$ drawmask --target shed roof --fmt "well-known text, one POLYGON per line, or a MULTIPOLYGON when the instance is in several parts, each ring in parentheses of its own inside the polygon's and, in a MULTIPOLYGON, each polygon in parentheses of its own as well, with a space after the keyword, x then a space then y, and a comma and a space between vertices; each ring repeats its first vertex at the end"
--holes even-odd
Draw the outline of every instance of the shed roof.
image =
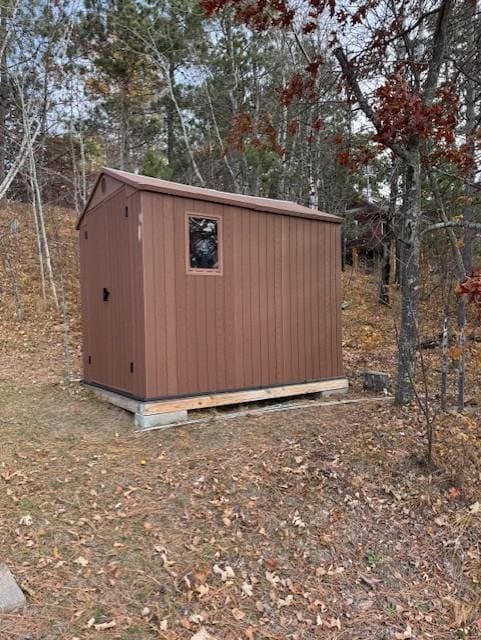
POLYGON ((77 223, 77 229, 89 207, 92 196, 96 189, 102 175, 107 175, 128 185, 139 190, 155 192, 176 196, 257 210, 260 211, 313 219, 337 223, 343 222, 340 217, 288 201, 239 194, 192 186, 109 168, 103 168, 99 174, 83 212, 77 223))

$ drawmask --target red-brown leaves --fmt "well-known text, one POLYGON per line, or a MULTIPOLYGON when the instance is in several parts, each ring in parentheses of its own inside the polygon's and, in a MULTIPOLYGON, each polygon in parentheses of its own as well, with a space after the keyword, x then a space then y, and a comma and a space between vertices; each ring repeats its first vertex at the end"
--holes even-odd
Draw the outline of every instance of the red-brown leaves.
POLYGON ((208 16, 212 16, 229 6, 234 7, 236 18, 253 29, 259 31, 265 31, 271 27, 279 27, 284 28, 291 25, 295 16, 295 10, 291 8, 287 0, 257 0, 257 2, 252 2, 248 0, 241 2, 233 0, 201 0, 200 5, 204 10, 208 16))
POLYGON ((293 136, 294 135, 299 131, 300 125, 299 121, 297 120, 290 120, 287 127, 287 132, 289 136, 293 136))
MULTIPOLYGON (((372 140, 386 147, 423 147, 423 162, 447 161, 457 165, 463 172, 471 166, 472 150, 456 143, 456 131, 458 120, 458 97, 452 85, 447 83, 439 88, 433 101, 427 104, 420 88, 409 84, 407 78, 420 76, 426 69, 426 60, 405 60, 402 55, 393 65, 394 71, 376 91, 374 101, 369 100, 374 114, 373 123, 378 131, 372 140)), ((328 47, 338 45, 340 34, 369 22, 368 17, 375 15, 381 0, 359 0, 353 3, 342 3, 337 0, 307 0, 299 4, 284 0, 201 0, 201 4, 210 16, 227 7, 233 8, 237 19, 256 31, 266 31, 274 27, 286 28, 294 25, 305 34, 315 32, 324 17, 330 16, 332 24, 328 47)), ((352 61, 356 81, 359 83, 385 73, 385 66, 389 59, 387 52, 394 42, 402 37, 406 29, 419 14, 419 4, 413 0, 406 0, 382 21, 369 29, 365 45, 352 61)), ((286 107, 299 100, 314 103, 319 95, 319 71, 324 61, 321 57, 315 57, 294 73, 280 94, 281 103, 286 107)), ((371 159, 372 149, 355 153, 340 148, 339 161, 351 170, 371 159)), ((266 128, 264 140, 252 133, 251 145, 262 147, 266 144, 276 149, 275 133, 266 128)), ((238 133, 244 135, 238 123, 234 123, 229 139, 240 139, 238 133)), ((311 145, 315 140, 314 130, 305 140, 311 145)))
POLYGON ((390 78, 376 91, 377 105, 375 117, 375 123, 377 130, 376 140, 388 146, 407 142, 411 139, 427 133, 427 122, 423 108, 421 97, 409 88, 405 79, 400 74, 396 74, 390 78))
MULTIPOLYGON (((272 27, 279 27, 284 28, 292 25, 299 10, 292 7, 288 0, 201 0, 200 4, 208 16, 212 16, 229 6, 235 10, 236 18, 245 24, 258 31, 265 31, 272 27)), ((338 0, 308 0, 309 11, 304 23, 300 26, 303 33, 310 33, 317 28, 319 18, 323 13, 334 19, 341 27, 347 25, 350 21, 351 25, 358 25, 364 22, 370 9, 379 4, 379 0, 367 0, 356 7, 348 10, 345 6, 339 6, 338 0)))
POLYGON ((235 115, 226 141, 229 147, 237 151, 242 152, 244 149, 244 140, 254 132, 254 124, 252 116, 248 113, 242 112, 235 115))
POLYGON ((302 30, 303 33, 306 34, 313 32, 317 27, 317 22, 315 21, 309 21, 303 25, 302 30))
POLYGON ((311 77, 315 78, 318 74, 319 68, 324 61, 324 59, 320 56, 318 56, 308 64, 305 68, 311 77))
POLYGON ((289 82, 287 86, 281 93, 281 101, 283 105, 287 106, 292 103, 293 99, 299 99, 303 95, 304 91, 304 78, 299 74, 297 73, 292 75, 289 82))
POLYGON ((377 149, 366 145, 356 149, 348 148, 349 149, 344 149, 338 152, 337 157, 338 162, 350 172, 358 171, 360 167, 368 165, 376 156, 378 152, 377 149))
POLYGON ((200 0, 200 5, 207 15, 210 16, 214 15, 216 12, 220 11, 223 7, 227 5, 227 1, 226 3, 225 0, 200 0))
POLYGON ((260 131, 263 136, 264 140, 262 144, 262 148, 268 151, 272 151, 278 155, 282 155, 284 151, 278 142, 278 132, 276 128, 273 123, 272 118, 270 114, 264 114, 261 119, 260 126, 260 131))
POLYGON ((468 298, 468 302, 476 306, 479 315, 481 312, 481 269, 473 269, 463 282, 458 283, 455 290, 455 294, 460 296, 466 294, 468 298))
POLYGON ((281 93, 281 101, 283 105, 288 106, 295 100, 305 98, 311 101, 315 99, 316 93, 316 79, 320 68, 324 61, 321 56, 317 56, 304 67, 305 74, 297 73, 292 75, 288 84, 281 93))
POLYGON ((430 105, 425 105, 419 93, 409 87, 405 79, 400 73, 396 73, 383 85, 376 91, 376 98, 375 123, 377 130, 375 140, 387 146, 391 146, 396 144, 407 145, 412 141, 419 140, 429 140, 434 143, 435 149, 431 156, 433 160, 440 159, 448 159, 464 168, 466 161, 466 149, 455 147, 455 131, 458 120, 458 97, 450 84, 445 84, 438 89, 434 102, 430 105))
POLYGON ((232 125, 226 140, 228 147, 241 153, 245 151, 246 145, 248 145, 259 150, 272 151, 281 156, 284 150, 278 143, 278 132, 272 121, 270 114, 262 114, 256 122, 249 113, 243 112, 238 114, 234 117, 232 125))
POLYGON ((457 166, 462 173, 467 173, 472 166, 474 161, 468 144, 464 143, 458 146, 447 147, 442 145, 435 149, 431 156, 433 160, 445 160, 457 166))

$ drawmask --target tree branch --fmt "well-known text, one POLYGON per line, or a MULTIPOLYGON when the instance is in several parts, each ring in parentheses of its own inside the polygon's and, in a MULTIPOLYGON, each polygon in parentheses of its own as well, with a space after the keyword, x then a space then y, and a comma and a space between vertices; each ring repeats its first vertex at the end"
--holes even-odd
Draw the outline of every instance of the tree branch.
POLYGON ((304 47, 301 41, 293 27, 292 28, 292 32, 294 36, 295 41, 299 48, 307 63, 310 64, 311 60, 304 47))
MULTIPOLYGON (((361 109, 376 129, 376 131, 379 131, 377 126, 375 113, 371 106, 368 102, 353 71, 352 65, 345 54, 342 47, 338 46, 334 51, 334 54, 338 61, 344 77, 356 99, 361 109)), ((397 156, 409 162, 410 158, 409 154, 404 150, 402 146, 395 144, 390 144, 388 145, 397 156)))
POLYGON ((446 46, 448 25, 452 11, 453 3, 454 0, 442 0, 437 18, 436 27, 433 36, 433 51, 429 66, 427 76, 423 88, 423 101, 424 105, 429 106, 432 104, 436 90, 441 67, 444 57, 446 46))
POLYGON ((422 234, 442 229, 457 228, 471 229, 476 230, 481 232, 481 223, 462 221, 447 221, 433 224, 423 230, 422 234))

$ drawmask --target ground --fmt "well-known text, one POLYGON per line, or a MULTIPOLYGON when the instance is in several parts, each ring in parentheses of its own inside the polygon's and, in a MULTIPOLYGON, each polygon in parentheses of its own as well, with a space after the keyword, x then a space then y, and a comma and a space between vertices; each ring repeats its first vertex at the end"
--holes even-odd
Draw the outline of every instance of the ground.
MULTIPOLYGON (((0 640, 66 640, 100 638, 126 640, 156 638, 189 640, 203 627, 217 639, 424 639, 481 638, 481 529, 480 460, 481 424, 475 413, 437 415, 435 465, 425 465, 426 440, 424 418, 417 406, 397 410, 388 398, 378 400, 360 392, 359 374, 365 367, 393 371, 395 351, 395 310, 376 305, 374 277, 346 272, 344 282, 345 361, 357 404, 323 404, 304 398, 305 408, 228 418, 223 411, 212 411, 202 424, 145 433, 135 433, 130 415, 96 400, 76 383, 65 382, 64 351, 68 344, 75 379, 78 374, 79 339, 74 234, 66 223, 59 241, 72 248, 63 262, 69 315, 67 344, 62 316, 40 303, 33 268, 18 272, 25 292, 25 321, 15 322, 11 301, 0 311, 0 559, 9 566, 27 595, 28 606, 21 612, 0 616, 0 640)), ((435 379, 437 353, 426 353, 430 381, 435 379)), ((471 366, 468 377, 473 392, 477 368, 471 366)), ((26 257, 29 244, 22 235, 26 257)))

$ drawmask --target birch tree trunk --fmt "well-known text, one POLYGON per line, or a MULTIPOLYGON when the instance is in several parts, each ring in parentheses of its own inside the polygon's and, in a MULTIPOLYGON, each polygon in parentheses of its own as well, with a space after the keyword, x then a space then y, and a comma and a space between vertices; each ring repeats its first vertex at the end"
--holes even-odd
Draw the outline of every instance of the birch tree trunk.
POLYGON ((127 82, 121 89, 120 104, 120 122, 119 159, 119 163, 120 169, 127 171, 131 171, 130 160, 129 127, 128 93, 127 82))
MULTIPOLYGON (((476 179, 475 138, 478 119, 475 114, 476 93, 474 83, 471 75, 465 77, 464 85, 465 101, 465 140, 470 162, 465 181, 464 192, 465 203, 463 207, 463 221, 470 223, 475 221, 475 209, 473 205, 475 190, 474 184, 476 179)), ((466 335, 467 307, 464 296, 460 296, 458 300, 457 313, 460 356, 458 364, 458 381, 457 400, 458 410, 463 411, 465 402, 465 343, 466 335)), ((473 23, 476 11, 476 3, 466 2, 464 6, 467 37, 468 52, 473 56, 477 46, 475 29, 473 23)), ((470 274, 472 267, 472 246, 475 233, 474 229, 466 228, 464 232, 463 245, 461 251, 465 274, 470 274)), ((473 67, 472 72, 478 72, 473 67)))
MULTIPOLYGON (((6 140, 7 142, 6 132, 8 93, 8 84, 7 53, 6 45, 2 50, 0 60, 0 183, 4 180, 6 172, 6 140)), ((7 36, 7 20, 6 15, 7 9, 5 5, 0 6, 0 38, 2 42, 6 42, 7 36)))
POLYGON ((47 300, 46 295, 45 270, 40 229, 37 208, 37 202, 33 182, 32 174, 30 171, 30 188, 32 200, 32 210, 34 221, 38 261, 42 300, 46 303, 47 300))
MULTIPOLYGON (((175 119, 175 104, 170 96, 167 101, 166 112, 167 138, 167 158, 169 167, 173 170, 175 154, 175 133, 174 129, 175 119)), ((169 59, 168 66, 169 85, 174 87, 175 77, 174 79, 175 69, 173 64, 169 59)))
POLYGON ((389 205, 387 213, 382 241, 381 253, 379 290, 378 299, 380 303, 389 305, 390 301, 389 288, 391 272, 391 251, 393 235, 394 220, 398 194, 399 172, 399 160, 395 160, 393 164, 390 182, 390 188, 389 205))
POLYGON ((442 336, 442 345, 441 368, 440 390, 441 408, 442 412, 447 410, 447 385, 448 363, 449 328, 449 319, 448 312, 449 314, 448 304, 446 304, 444 314, 442 336))
MULTIPOLYGON (((46 231, 43 205, 40 191, 34 155, 32 146, 30 148, 30 176, 33 199, 33 204, 37 222, 37 231, 39 239, 40 249, 40 253, 45 257, 45 264, 53 302, 56 308, 59 308, 58 298, 54 276, 48 239, 46 231)), ((45 292, 44 297, 45 300, 45 292)))

